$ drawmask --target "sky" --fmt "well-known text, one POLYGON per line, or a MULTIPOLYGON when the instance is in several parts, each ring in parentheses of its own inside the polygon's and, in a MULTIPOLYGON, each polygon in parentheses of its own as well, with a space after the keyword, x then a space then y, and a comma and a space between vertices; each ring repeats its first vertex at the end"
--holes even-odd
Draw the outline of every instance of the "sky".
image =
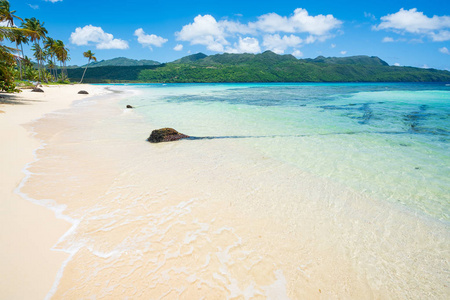
MULTIPOLYGON (((202 52, 208 55, 222 53, 259 53, 269 50, 281 54, 292 54, 298 58, 314 58, 318 56, 337 57, 360 55, 378 56, 391 65, 409 66, 450 70, 450 0, 436 0, 419 1, 411 0, 372 1, 350 0, 317 0, 313 1, 271 0, 248 1, 242 0, 129 0, 125 1, 109 0, 78 1, 72 0, 10 0, 11 10, 16 10, 15 14, 24 19, 34 17, 44 23, 50 37, 62 40, 69 49, 71 60, 68 65, 84 65, 88 60, 81 54, 90 49, 99 60, 120 57, 155 60, 159 62, 169 62, 190 54, 202 52)), ((31 57, 31 52, 25 48, 25 54, 31 57)))

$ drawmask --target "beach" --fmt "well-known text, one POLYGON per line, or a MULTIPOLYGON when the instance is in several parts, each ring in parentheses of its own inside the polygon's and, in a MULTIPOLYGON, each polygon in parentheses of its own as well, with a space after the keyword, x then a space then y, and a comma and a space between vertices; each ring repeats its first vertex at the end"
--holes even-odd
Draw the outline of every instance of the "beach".
POLYGON ((68 86, 47 88, 43 96, 24 92, 21 99, 37 101, 32 105, 1 105, 2 139, 9 141, 1 156, 9 171, 2 173, 2 192, 9 200, 2 203, 2 245, 8 245, 0 266, 10 274, 2 283, 1 295, 9 299, 32 298, 71 299, 80 298, 255 299, 445 299, 449 292, 449 242, 446 164, 449 158, 445 152, 446 138, 440 131, 430 136, 432 121, 440 126, 439 105, 447 96, 445 88, 385 85, 288 85, 240 84, 198 85, 155 85, 68 86), (145 141, 153 129, 172 126, 181 132, 198 138, 168 143, 152 144, 145 141), (420 106, 413 96, 417 94, 428 101, 426 120, 404 119, 420 106), (394 96, 401 97, 403 111, 388 100, 394 96), (75 94, 80 89, 86 89, 91 95, 82 96, 75 94), (420 128, 427 128, 427 135, 418 135, 420 128), (31 284, 29 289, 19 289, 22 284, 31 284), (126 104, 132 104, 135 109, 125 109, 126 104), (24 111, 36 107, 32 114, 24 111), (384 130, 386 119, 390 130, 384 130))
POLYGON ((31 122, 57 110, 68 108, 73 101, 92 96, 98 89, 85 85, 72 85, 70 86, 57 86, 43 87, 45 93, 34 93, 29 89, 17 94, 1 94, 0 105, 0 138, 2 142, 0 149, 0 193, 1 197, 0 210, 0 236, 1 242, 0 269, 2 269, 0 292, 1 298, 8 299, 43 299, 49 291, 64 260, 69 256, 64 252, 50 250, 57 241, 72 225, 66 221, 56 218, 54 212, 45 207, 33 203, 23 198, 16 193, 17 188, 26 176, 25 170, 27 166, 35 160, 35 150, 42 146, 41 141, 35 138, 29 126, 31 122), (88 90, 92 95, 78 95, 77 92, 82 89, 88 90))

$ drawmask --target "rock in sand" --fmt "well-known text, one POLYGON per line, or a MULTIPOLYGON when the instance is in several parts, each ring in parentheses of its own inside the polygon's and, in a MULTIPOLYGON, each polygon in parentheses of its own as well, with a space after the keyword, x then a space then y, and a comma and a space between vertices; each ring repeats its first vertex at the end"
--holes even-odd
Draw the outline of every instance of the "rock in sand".
POLYGON ((81 90, 77 93, 80 94, 90 94, 88 92, 84 90, 81 90))

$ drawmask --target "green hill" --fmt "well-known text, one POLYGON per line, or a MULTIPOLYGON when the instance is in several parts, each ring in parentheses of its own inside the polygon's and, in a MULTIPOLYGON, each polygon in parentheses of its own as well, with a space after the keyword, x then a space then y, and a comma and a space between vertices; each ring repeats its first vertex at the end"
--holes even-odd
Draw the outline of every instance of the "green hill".
MULTIPOLYGON (((150 60, 143 60, 145 59, 139 60, 131 59, 123 57, 117 57, 119 58, 115 58, 107 60, 103 60, 89 63, 88 68, 95 67, 116 66, 149 66, 160 65, 160 63, 156 61, 150 60)), ((81 67, 85 67, 87 65, 85 65, 81 67)))
MULTIPOLYGON (((441 70, 406 67, 389 66, 386 62, 377 57, 362 56, 342 57, 327 57, 320 56, 314 59, 298 59, 291 55, 279 55, 269 51, 258 54, 219 54, 208 56, 200 53, 184 57, 171 63, 149 66, 138 66, 120 67, 116 66, 92 68, 86 72, 86 82, 111 82, 123 81, 181 83, 198 82, 450 82, 450 72, 441 70)), ((68 69, 69 77, 74 80, 81 78, 82 69, 68 69)))

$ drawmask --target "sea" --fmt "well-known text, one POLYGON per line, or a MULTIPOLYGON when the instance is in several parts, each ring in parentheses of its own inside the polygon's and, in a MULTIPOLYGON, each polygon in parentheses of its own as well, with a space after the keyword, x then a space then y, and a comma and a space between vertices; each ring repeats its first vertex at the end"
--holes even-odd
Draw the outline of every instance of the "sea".
POLYGON ((71 254, 62 267, 47 298, 144 299, 449 299, 450 288, 450 84, 439 83, 227 83, 223 84, 133 84, 103 85, 109 94, 76 102, 72 108, 49 115, 33 124, 33 130, 44 145, 36 152, 36 161, 28 167, 29 176, 20 191, 34 201, 49 207, 73 225, 53 249, 71 254), (169 127, 191 137, 175 142, 152 144, 146 140, 153 129, 169 127))

